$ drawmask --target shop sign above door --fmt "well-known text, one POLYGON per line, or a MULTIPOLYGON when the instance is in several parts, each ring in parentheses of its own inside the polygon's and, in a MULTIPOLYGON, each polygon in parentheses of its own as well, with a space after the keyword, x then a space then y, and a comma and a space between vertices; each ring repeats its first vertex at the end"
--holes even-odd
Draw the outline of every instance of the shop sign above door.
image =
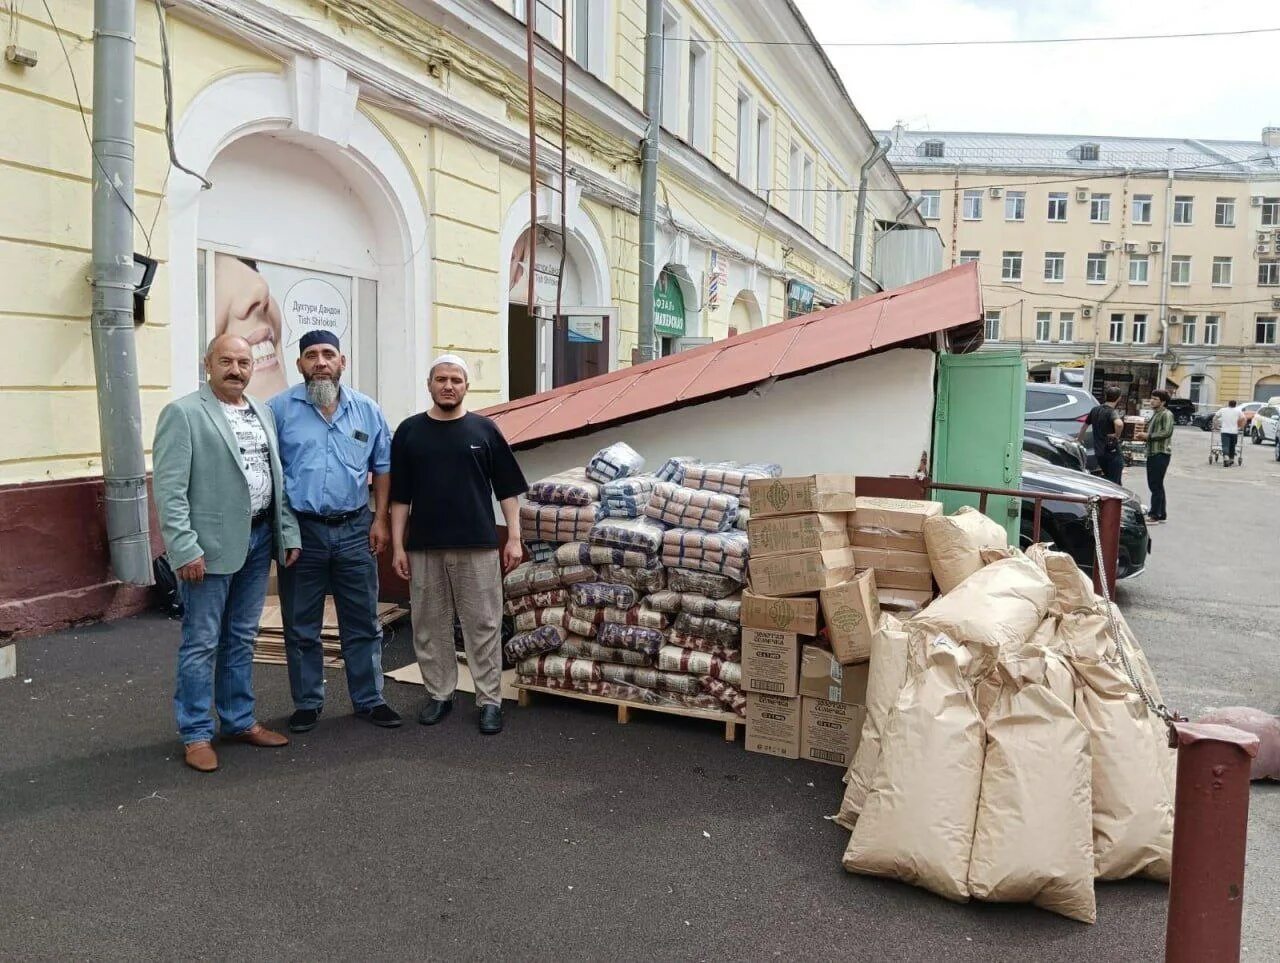
POLYGON ((654 296, 654 328, 656 336, 678 338, 683 337, 685 332, 685 305, 682 290, 678 281, 669 271, 662 270, 655 285, 654 296))

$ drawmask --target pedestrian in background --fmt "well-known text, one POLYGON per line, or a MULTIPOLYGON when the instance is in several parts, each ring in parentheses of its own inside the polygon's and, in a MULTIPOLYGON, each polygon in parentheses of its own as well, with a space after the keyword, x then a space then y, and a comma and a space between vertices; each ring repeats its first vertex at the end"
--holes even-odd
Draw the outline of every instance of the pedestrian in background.
POLYGON ((1083 445, 1087 431, 1092 433, 1092 441, 1100 470, 1107 479, 1118 485, 1122 484, 1124 461, 1119 447, 1124 427, 1123 419, 1116 406, 1121 396, 1120 388, 1111 385, 1104 390, 1105 403, 1095 406, 1088 415, 1078 434, 1078 441, 1083 445))
POLYGON ((298 564, 280 573, 280 595, 290 687, 295 709, 288 724, 291 732, 306 732, 316 727, 325 699, 322 633, 326 595, 334 598, 348 689, 356 717, 385 728, 400 727, 402 719, 383 699, 382 633, 377 614, 379 587, 377 557, 389 543, 390 432, 381 410, 371 398, 340 382, 347 365, 338 336, 327 330, 312 330, 300 338, 297 368, 305 380, 268 401, 277 423, 287 496, 298 518, 303 552, 298 564), (374 510, 369 509, 369 475, 372 479, 374 510))
POLYGON ((527 489, 526 481, 506 440, 492 420, 466 410, 463 403, 469 386, 469 372, 463 358, 448 353, 436 359, 429 372, 430 410, 409 417, 397 427, 391 446, 393 564, 397 573, 411 583, 411 611, 415 650, 428 697, 417 718, 422 725, 437 725, 451 710, 458 676, 454 636, 454 619, 460 621, 468 665, 474 680, 480 732, 494 735, 502 730, 501 662, 502 575, 520 563, 523 553, 517 497, 527 489), (492 507, 496 496, 508 528, 501 546, 492 507))
POLYGON ((245 395, 254 367, 252 348, 244 338, 225 334, 213 339, 204 359, 208 381, 196 391, 166 405, 160 415, 154 441, 153 490, 168 558, 176 573, 184 609, 174 705, 187 766, 208 773, 219 768, 212 742, 214 727, 211 711, 215 704, 223 738, 263 747, 283 747, 290 740, 256 722, 251 662, 273 555, 286 571, 297 561, 301 540, 285 494, 274 420, 270 409, 245 395))
POLYGON ((1236 457, 1238 440, 1242 418, 1242 414, 1235 400, 1230 400, 1227 406, 1219 410, 1214 417, 1219 428, 1224 462, 1224 467, 1231 467, 1236 457))
POLYGON ((1148 522, 1161 523, 1167 520, 1166 495, 1164 481, 1171 459, 1171 442, 1174 430, 1174 417, 1167 407, 1171 394, 1163 389, 1155 389, 1148 404, 1153 410, 1153 414, 1147 425, 1146 452, 1146 468, 1150 499, 1148 522))

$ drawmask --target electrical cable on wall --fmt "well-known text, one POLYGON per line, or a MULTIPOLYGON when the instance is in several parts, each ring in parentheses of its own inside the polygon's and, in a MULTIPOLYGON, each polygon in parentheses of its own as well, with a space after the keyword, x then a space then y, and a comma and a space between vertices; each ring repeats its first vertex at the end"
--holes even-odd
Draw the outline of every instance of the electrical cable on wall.
POLYGON ((182 164, 177 157, 174 134, 172 74, 168 42, 166 19, 161 0, 153 0, 157 16, 162 62, 162 72, 165 107, 165 132, 170 162, 173 167, 199 180, 204 191, 210 189, 214 186, 207 178, 182 164))

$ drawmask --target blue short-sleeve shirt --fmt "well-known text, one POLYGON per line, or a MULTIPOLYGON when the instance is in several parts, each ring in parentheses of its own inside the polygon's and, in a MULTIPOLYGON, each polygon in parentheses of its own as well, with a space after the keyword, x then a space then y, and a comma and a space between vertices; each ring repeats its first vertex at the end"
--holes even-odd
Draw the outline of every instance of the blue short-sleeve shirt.
POLYGON ((386 420, 376 402, 367 396, 345 385, 341 385, 339 402, 332 421, 327 421, 319 409, 308 400, 305 384, 300 384, 274 396, 268 402, 276 421, 286 494, 294 511, 326 515, 340 514, 368 506, 368 474, 381 475, 390 472, 390 434, 386 420))

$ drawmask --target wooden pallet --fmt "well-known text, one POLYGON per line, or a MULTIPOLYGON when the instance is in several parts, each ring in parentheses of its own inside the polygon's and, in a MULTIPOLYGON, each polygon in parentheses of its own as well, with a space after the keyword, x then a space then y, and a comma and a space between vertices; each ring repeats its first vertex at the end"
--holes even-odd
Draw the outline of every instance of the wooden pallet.
POLYGON ((528 707, 531 703, 530 693, 537 693, 589 702, 615 706, 617 711, 617 722, 624 725, 629 723, 631 710, 638 710, 720 722, 724 724, 724 737, 727 742, 736 741, 737 727, 745 722, 743 718, 731 712, 690 708, 686 707, 653 705, 571 691, 524 684, 516 682, 519 707, 528 707))

